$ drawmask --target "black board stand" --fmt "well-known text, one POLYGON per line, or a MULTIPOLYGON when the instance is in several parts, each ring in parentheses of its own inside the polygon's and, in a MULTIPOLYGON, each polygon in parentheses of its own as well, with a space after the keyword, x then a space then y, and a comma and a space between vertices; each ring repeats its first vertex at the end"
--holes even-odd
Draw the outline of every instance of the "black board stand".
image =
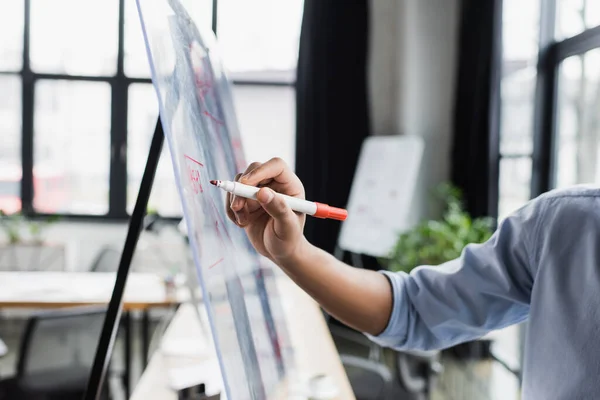
MULTIPOLYGON (((164 134, 160 118, 157 121, 134 209, 129 222, 128 231, 117 271, 115 284, 108 307, 90 375, 84 400, 100 400, 109 363, 112 354, 122 312, 122 300, 132 260, 143 226, 148 203, 164 141, 164 134)), ((129 382, 126 382, 126 387, 129 387, 129 382)))

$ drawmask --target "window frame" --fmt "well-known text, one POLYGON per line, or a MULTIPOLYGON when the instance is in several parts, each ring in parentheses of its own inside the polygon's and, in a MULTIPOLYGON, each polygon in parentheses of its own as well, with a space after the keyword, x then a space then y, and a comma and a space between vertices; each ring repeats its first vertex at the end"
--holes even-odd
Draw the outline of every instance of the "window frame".
POLYGON ((541 13, 540 48, 538 63, 538 78, 535 101, 534 138, 534 149, 532 167, 531 198, 535 198, 543 193, 553 189, 556 175, 556 162, 555 158, 556 148, 558 114, 558 89, 559 69, 562 62, 569 57, 585 54, 589 51, 600 48, 600 26, 589 28, 574 36, 559 41, 555 40, 557 0, 543 0, 541 13))
MULTIPOLYGON (((32 71, 30 61, 31 9, 31 0, 24 0, 23 49, 23 63, 20 71, 0 72, 1 75, 20 75, 22 84, 21 111, 21 156, 22 178, 20 183, 21 213, 31 218, 47 217, 53 214, 67 220, 84 221, 88 220, 119 221, 129 220, 130 215, 127 211, 127 150, 129 85, 139 83, 153 84, 151 78, 139 78, 127 76, 124 71, 125 0, 118 0, 118 35, 117 68, 116 74, 112 76, 84 76, 53 73, 39 73, 32 71), (53 80, 105 82, 111 86, 111 118, 110 141, 108 213, 100 215, 66 213, 48 214, 36 211, 33 205, 34 194, 33 181, 34 151, 34 113, 35 85, 37 80, 53 80)), ((276 78, 257 74, 261 76, 237 76, 232 79, 232 85, 255 86, 259 87, 270 86, 295 87, 295 80, 276 78)), ((218 0, 212 0, 212 29, 216 35, 218 31, 218 0)), ((182 216, 167 219, 180 220, 182 216)))

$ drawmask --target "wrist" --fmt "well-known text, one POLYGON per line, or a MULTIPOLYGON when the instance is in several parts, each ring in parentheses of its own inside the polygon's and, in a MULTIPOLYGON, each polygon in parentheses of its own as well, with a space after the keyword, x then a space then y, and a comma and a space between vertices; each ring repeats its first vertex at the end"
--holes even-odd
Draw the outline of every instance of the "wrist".
POLYGON ((273 261, 283 269, 292 269, 296 268, 308 259, 309 259, 316 249, 317 248, 313 245, 302 235, 301 239, 298 242, 293 251, 284 257, 280 257, 273 261))

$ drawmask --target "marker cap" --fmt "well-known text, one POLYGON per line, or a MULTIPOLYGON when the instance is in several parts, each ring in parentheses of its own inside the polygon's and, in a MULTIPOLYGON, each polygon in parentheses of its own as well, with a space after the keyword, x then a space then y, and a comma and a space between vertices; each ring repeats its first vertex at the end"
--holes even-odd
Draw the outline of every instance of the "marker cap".
POLYGON ((343 221, 347 218, 347 210, 335 207, 332 207, 326 204, 320 203, 316 203, 317 206, 317 210, 313 216, 319 218, 326 218, 343 221))

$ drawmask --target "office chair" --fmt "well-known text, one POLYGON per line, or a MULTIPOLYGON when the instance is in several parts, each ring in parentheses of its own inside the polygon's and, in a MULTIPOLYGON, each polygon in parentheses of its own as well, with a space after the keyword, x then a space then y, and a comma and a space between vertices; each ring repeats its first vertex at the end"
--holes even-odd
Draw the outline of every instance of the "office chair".
MULTIPOLYGON (((21 344, 16 376, 0 382, 0 399, 39 400, 80 400, 84 395, 106 312, 106 308, 77 307, 39 313, 31 317, 28 321, 21 344)), ((106 385, 105 398, 108 399, 108 390, 106 385)))

